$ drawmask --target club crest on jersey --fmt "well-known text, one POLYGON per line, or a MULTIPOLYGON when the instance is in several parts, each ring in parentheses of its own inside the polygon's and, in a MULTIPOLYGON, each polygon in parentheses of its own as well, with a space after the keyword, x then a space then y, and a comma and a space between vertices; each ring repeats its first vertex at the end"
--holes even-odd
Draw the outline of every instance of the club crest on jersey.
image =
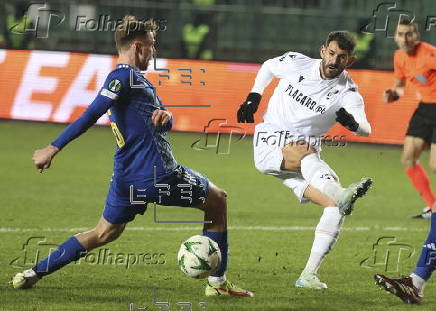
POLYGON ((337 90, 333 89, 329 91, 327 95, 326 99, 329 100, 335 95, 339 93, 339 90, 337 90))
POLYGON ((325 105, 320 105, 315 101, 311 98, 303 94, 300 90, 296 89, 295 89, 290 83, 285 91, 289 96, 302 106, 305 107, 310 110, 320 114, 324 114, 327 109, 325 105))
POLYGON ((110 81, 108 85, 109 90, 113 92, 118 92, 121 88, 122 85, 120 80, 116 79, 114 79, 110 81))

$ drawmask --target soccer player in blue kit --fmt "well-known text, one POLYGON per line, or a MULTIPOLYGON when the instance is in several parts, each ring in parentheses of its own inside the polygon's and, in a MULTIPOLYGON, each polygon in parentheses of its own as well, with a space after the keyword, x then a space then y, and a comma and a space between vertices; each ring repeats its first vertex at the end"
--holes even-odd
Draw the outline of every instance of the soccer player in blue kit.
POLYGON ((192 207, 202 210, 205 214, 204 220, 211 222, 204 224, 203 234, 218 243, 222 256, 222 263, 216 272, 208 278, 205 292, 206 296, 216 296, 225 295, 251 297, 254 293, 237 287, 226 279, 227 255, 228 248, 227 239, 226 193, 200 174, 186 167, 179 165, 174 158, 166 134, 172 127, 172 115, 164 107, 151 83, 144 78, 140 71, 145 71, 155 52, 156 25, 152 20, 138 21, 132 16, 126 16, 115 32, 115 41, 119 56, 118 65, 108 76, 97 96, 84 113, 64 130, 56 140, 46 147, 35 151, 33 158, 34 163, 41 172, 49 168, 52 160, 68 143, 82 134, 98 120, 104 113, 108 113, 117 144, 114 160, 114 168, 106 203, 102 216, 94 229, 72 236, 31 269, 16 274, 12 281, 13 288, 22 289, 32 287, 37 281, 85 255, 90 251, 117 239, 123 232, 127 223, 131 222, 137 214, 144 214, 148 203, 156 203, 162 205, 192 207), (137 191, 137 199, 131 200, 132 192, 137 191), (143 204, 135 204, 138 199, 144 200, 143 204))

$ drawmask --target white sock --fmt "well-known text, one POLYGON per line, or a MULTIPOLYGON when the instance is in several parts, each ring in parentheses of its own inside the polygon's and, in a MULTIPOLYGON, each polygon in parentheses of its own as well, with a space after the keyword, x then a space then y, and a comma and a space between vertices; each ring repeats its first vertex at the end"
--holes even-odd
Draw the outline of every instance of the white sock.
POLYGON ((318 270, 324 258, 330 251, 333 247, 336 241, 340 231, 341 226, 343 222, 343 216, 339 212, 338 207, 325 207, 323 213, 317 226, 315 232, 315 236, 310 255, 305 268, 304 267, 303 273, 317 273, 318 270))
POLYGON ((335 172, 323 161, 319 157, 318 153, 314 153, 306 156, 301 160, 301 172, 305 180, 314 187, 337 202, 341 195, 344 189, 340 184, 337 176, 335 172))
POLYGON ((422 298, 424 296, 423 294, 426 283, 426 280, 423 279, 419 276, 414 273, 413 272, 410 276, 412 279, 413 285, 419 290, 419 294, 422 298))
POLYGON ((223 276, 217 277, 213 276, 209 276, 208 279, 209 284, 214 285, 222 285, 226 280, 226 275, 224 274, 223 276))
POLYGON ((29 270, 25 270, 23 273, 26 278, 32 278, 37 277, 37 276, 36 272, 32 269, 27 269, 29 270))

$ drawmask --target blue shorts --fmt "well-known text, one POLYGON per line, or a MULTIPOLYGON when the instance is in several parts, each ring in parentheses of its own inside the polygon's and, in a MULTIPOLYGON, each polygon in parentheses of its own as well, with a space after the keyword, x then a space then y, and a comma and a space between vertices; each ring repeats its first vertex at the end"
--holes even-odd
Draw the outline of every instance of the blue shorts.
POLYGON ((209 181, 205 176, 191 169, 179 165, 172 173, 159 178, 154 182, 147 182, 140 180, 126 182, 114 177, 111 181, 103 216, 107 221, 113 224, 127 223, 133 220, 137 214, 143 215, 146 209, 148 203, 154 203, 166 206, 174 206, 191 207, 200 205, 204 203, 207 197, 209 188, 209 181))

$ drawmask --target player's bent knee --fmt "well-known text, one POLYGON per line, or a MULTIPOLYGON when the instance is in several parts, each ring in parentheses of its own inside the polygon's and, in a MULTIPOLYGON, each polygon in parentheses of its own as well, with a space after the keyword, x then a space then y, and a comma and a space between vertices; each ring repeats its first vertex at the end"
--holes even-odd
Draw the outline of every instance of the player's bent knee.
POLYGON ((227 192, 221 189, 219 189, 218 192, 218 200, 222 203, 226 203, 227 199, 227 192))
POLYGON ((215 201, 213 205, 220 208, 225 208, 227 203, 227 194, 224 190, 218 189, 217 189, 215 201))
POLYGON ((221 209, 224 210, 226 209, 227 201, 227 192, 219 188, 212 184, 211 184, 209 189, 209 193, 206 201, 205 208, 221 209))

